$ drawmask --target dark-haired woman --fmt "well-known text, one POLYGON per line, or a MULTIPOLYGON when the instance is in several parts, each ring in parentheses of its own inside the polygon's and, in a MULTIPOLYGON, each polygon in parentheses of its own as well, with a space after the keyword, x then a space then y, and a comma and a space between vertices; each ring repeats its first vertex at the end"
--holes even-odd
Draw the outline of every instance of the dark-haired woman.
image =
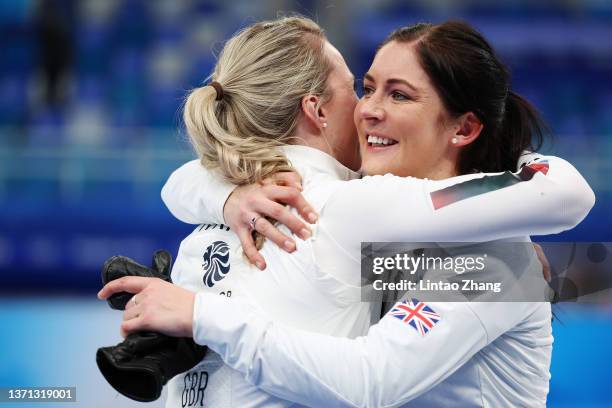
MULTIPOLYGON (((307 266, 316 268, 318 259, 353 259, 354 276, 359 273, 360 241, 405 240, 434 241, 507 237, 536 225, 517 225, 498 211, 500 205, 537 214, 544 199, 560 186, 559 169, 566 165, 562 160, 520 156, 541 128, 533 108, 510 90, 506 71, 484 39, 469 26, 460 22, 435 25, 419 25, 394 32, 379 50, 364 80, 364 96, 354 110, 364 173, 375 176, 351 181, 324 181, 322 186, 304 182, 306 198, 315 198, 316 192, 328 194, 322 205, 315 205, 321 216, 313 237, 303 247, 314 250, 307 266), (476 171, 512 171, 519 161, 527 166, 518 175, 464 175, 476 171), (533 203, 513 194, 518 188, 537 200, 533 203), (334 245, 316 250, 322 239, 334 245), (479 208, 470 208, 471 203, 488 204, 479 208), (431 179, 424 182, 408 176, 431 179), (443 180, 462 174, 460 179, 443 180)), ((247 301, 198 292, 192 309, 177 311, 175 316, 193 316, 182 328, 173 327, 171 294, 161 300, 154 300, 162 287, 169 292, 182 290, 159 282, 152 290, 136 282, 111 284, 102 295, 128 289, 147 299, 147 308, 130 313, 123 327, 130 331, 144 328, 179 335, 190 335, 219 354, 227 365, 245 374, 249 382, 279 397, 312 406, 399 406, 411 402, 416 406, 545 406, 552 339, 549 304, 532 302, 502 303, 463 303, 421 302, 408 298, 402 301, 364 336, 352 339, 291 328, 291 315, 278 325, 247 301), (156 304, 166 317, 144 322, 139 313, 154 315, 156 304)), ((192 193, 190 199, 178 202, 166 193, 166 202, 175 213, 203 215, 199 204, 206 198, 192 193)), ((192 168, 176 174, 167 192, 196 191, 198 172, 192 168)), ((592 192, 586 188, 583 206, 559 209, 558 215, 541 214, 545 224, 555 224, 577 210, 582 218, 593 204, 592 192)), ((317 284, 337 287, 331 276, 320 275, 317 284)), ((305 308, 316 308, 315 297, 300 299, 305 308)), ((296 271, 287 270, 273 273, 281 278, 296 271)), ((260 213, 255 212, 252 218, 255 229, 260 213)), ((583 185, 575 176, 572 181, 576 187, 583 185)), ((529 242, 528 237, 517 237, 518 241, 529 242)), ((303 267, 301 273, 316 270, 303 267)))

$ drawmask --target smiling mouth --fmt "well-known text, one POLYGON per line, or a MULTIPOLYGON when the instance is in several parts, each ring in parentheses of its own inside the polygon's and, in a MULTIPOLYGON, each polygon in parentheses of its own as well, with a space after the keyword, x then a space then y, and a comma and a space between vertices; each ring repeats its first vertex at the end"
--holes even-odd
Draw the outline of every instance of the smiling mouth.
POLYGON ((394 145, 398 143, 397 141, 387 138, 368 135, 367 138, 367 143, 369 147, 386 147, 394 145))

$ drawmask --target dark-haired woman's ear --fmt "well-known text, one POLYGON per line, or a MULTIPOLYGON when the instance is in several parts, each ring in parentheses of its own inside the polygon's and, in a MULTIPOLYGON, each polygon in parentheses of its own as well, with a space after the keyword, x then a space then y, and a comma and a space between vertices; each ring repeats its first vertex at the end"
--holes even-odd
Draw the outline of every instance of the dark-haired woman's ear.
POLYGON ((452 145, 459 147, 468 145, 478 138, 482 131, 483 125, 480 119, 472 112, 467 112, 459 117, 457 120, 457 130, 451 139, 452 145))

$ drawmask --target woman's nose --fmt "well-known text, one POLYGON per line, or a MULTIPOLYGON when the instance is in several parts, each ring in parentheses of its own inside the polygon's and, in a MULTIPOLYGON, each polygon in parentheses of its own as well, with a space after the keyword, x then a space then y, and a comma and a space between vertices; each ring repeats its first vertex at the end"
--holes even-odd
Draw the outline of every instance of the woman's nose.
POLYGON ((381 104, 381 101, 376 98, 372 95, 367 98, 362 98, 359 103, 357 108, 359 117, 364 120, 382 120, 384 117, 384 110, 381 104))

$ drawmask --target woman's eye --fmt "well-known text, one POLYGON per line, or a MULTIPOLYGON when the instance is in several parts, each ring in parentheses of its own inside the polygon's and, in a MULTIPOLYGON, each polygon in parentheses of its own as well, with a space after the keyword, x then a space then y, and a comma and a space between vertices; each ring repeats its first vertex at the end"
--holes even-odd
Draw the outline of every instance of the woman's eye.
POLYGON ((363 86, 362 92, 363 90, 363 96, 367 96, 373 93, 374 91, 371 87, 367 86, 363 86))
POLYGON ((407 96, 397 91, 393 91, 391 95, 394 100, 403 101, 411 99, 407 96))

